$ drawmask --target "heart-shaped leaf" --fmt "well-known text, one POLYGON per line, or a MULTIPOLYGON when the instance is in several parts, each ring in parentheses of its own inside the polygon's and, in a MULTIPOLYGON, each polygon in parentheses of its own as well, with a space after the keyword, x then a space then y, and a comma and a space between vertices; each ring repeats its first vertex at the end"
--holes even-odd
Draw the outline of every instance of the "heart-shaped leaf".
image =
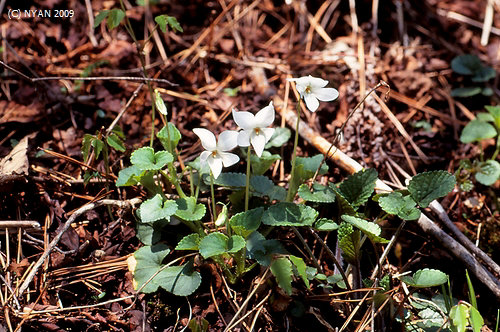
POLYGON ((420 216, 420 210, 416 206, 416 202, 409 196, 404 196, 399 192, 391 192, 386 196, 380 197, 378 202, 381 208, 387 213, 396 215, 404 220, 417 220, 420 216))
POLYGON ((238 213, 231 218, 229 222, 235 234, 242 236, 246 238, 252 233, 258 229, 261 223, 262 218, 264 211, 264 207, 257 207, 259 208, 252 209, 245 212, 238 213))
POLYGON ((425 268, 427 269, 422 269, 417 271, 411 276, 405 276, 399 277, 402 281, 411 286, 419 288, 425 288, 429 287, 438 286, 447 282, 449 277, 443 272, 438 270, 425 268))
POLYGON ((175 249, 178 250, 199 250, 199 244, 201 240, 199 234, 195 233, 186 236, 179 242, 175 249))
POLYGON ((181 219, 188 221, 196 221, 202 219, 206 212, 206 208, 204 204, 200 203, 196 203, 196 197, 187 197, 185 198, 180 198, 176 200, 177 206, 178 208, 175 214, 175 216, 181 219))
POLYGON ((165 219, 169 220, 169 217, 175 214, 177 210, 177 206, 176 202, 172 200, 168 200, 164 201, 161 195, 157 194, 152 198, 143 202, 139 209, 139 215, 142 223, 148 223, 156 221, 161 219, 165 219))
POLYGON ((446 196, 454 187, 456 183, 455 176, 445 171, 439 170, 441 171, 431 171, 418 174, 411 179, 408 188, 412 198, 423 208, 427 207, 432 201, 438 198, 446 196))
POLYGON ((355 208, 360 206, 367 202, 372 193, 373 193, 378 175, 377 171, 374 169, 366 169, 355 173, 350 176, 339 185, 339 190, 343 197, 355 208))
POLYGON ((479 170, 475 173, 475 177, 477 181, 484 185, 489 186, 495 183, 500 177, 500 163, 495 160, 488 160, 479 164, 479 170))
POLYGON ((205 258, 221 255, 225 253, 235 253, 244 248, 246 243, 244 238, 238 235, 234 235, 229 238, 224 234, 219 232, 211 233, 202 239, 199 244, 199 250, 201 255, 205 258))
POLYGON ((282 202, 272 206, 267 210, 264 213, 262 220, 264 224, 272 226, 312 226, 318 215, 318 212, 312 208, 304 205, 299 205, 294 203, 282 202))
POLYGON ((497 132, 494 126, 490 123, 477 120, 473 120, 467 124, 462 131, 460 138, 461 142, 464 143, 478 142, 482 140, 492 138, 496 136, 497 132))
POLYGON ((154 152, 153 148, 149 147, 142 147, 133 152, 130 158, 131 163, 137 167, 142 170, 159 170, 169 163, 173 162, 173 157, 170 153, 166 151, 162 151, 154 152))
POLYGON ((301 185, 298 190, 298 194, 303 200, 308 201, 320 203, 334 203, 336 196, 335 190, 329 186, 325 186, 318 183, 314 183, 312 187, 312 192, 309 188, 308 185, 304 184, 301 185))

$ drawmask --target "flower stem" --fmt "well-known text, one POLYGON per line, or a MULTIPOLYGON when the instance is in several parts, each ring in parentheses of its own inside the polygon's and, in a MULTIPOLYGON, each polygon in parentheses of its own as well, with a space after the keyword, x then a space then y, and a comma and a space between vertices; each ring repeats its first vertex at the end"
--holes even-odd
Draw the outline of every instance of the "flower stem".
POLYGON ((295 134, 293 151, 292 158, 292 164, 291 175, 289 183, 289 186, 287 194, 286 201, 289 202, 293 201, 293 200, 295 193, 295 189, 292 187, 295 187, 294 180, 295 171, 296 159, 296 152, 298 143, 299 129, 301 110, 300 103, 300 99, 297 103, 297 108, 296 106, 297 114, 297 118, 295 134))
POLYGON ((211 195, 213 220, 215 222, 217 217, 216 212, 216 208, 215 199, 213 181, 214 183, 213 175, 211 171, 210 172, 210 179, 211 195))
POLYGON ((247 163, 246 178, 245 197, 245 213, 248 209, 249 205, 249 192, 250 180, 251 160, 251 147, 249 144, 247 151, 247 163))

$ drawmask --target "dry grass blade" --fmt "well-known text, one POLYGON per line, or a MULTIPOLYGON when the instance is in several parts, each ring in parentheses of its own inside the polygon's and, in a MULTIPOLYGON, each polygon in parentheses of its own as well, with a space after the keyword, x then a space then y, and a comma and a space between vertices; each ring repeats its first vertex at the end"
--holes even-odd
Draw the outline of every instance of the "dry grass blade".
POLYGON ((386 115, 398 130, 401 135, 410 143, 415 151, 419 156, 423 162, 428 164, 429 162, 427 157, 413 140, 407 132, 401 123, 394 115, 390 110, 386 104, 378 95, 374 94, 374 97, 379 104, 386 115))

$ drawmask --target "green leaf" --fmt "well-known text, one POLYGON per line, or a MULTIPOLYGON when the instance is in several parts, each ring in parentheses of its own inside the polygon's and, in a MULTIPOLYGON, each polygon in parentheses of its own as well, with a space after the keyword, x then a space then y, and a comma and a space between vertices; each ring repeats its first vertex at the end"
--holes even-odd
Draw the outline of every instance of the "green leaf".
POLYGON ((133 152, 130 158, 131 163, 137 167, 142 170, 159 170, 169 163, 173 162, 173 156, 169 152, 165 151, 159 151, 155 153, 152 147, 142 147, 133 152))
POLYGON ((479 311, 473 306, 472 305, 469 309, 469 315, 470 325, 471 325, 474 332, 481 332, 481 330, 484 324, 484 320, 479 311))
POLYGON ((166 220, 162 219, 152 223, 137 223, 137 227, 136 234, 137 238, 145 245, 153 245, 157 243, 161 240, 162 236, 162 230, 165 226, 169 224, 166 220))
POLYGON ((499 179, 500 175, 500 163, 495 160, 488 160, 479 164, 479 170, 475 173, 475 177, 477 181, 484 185, 489 186, 495 183, 499 179))
POLYGON ((130 166, 128 167, 123 169, 119 171, 117 180, 116 181, 116 185, 117 187, 124 186, 132 186, 137 184, 140 180, 145 171, 140 170, 137 166, 130 166))
POLYGON ((178 243, 175 249, 178 250, 199 250, 199 244, 201 240, 199 234, 195 233, 186 236, 178 243))
POLYGON ((462 131, 460 138, 461 142, 464 143, 478 142, 482 140, 492 138, 496 136, 497 132, 495 128, 492 124, 485 122, 477 120, 473 120, 467 124, 462 131))
POLYGON ((458 332, 465 332, 468 325, 467 322, 467 317, 469 312, 468 308, 469 309, 467 305, 461 303, 452 307, 449 314, 452 324, 455 328, 454 330, 458 332))
POLYGON ((209 322, 205 319, 199 316, 194 318, 193 318, 189 321, 188 326, 190 328, 191 332, 205 332, 209 330, 209 322))
POLYGON ((320 203, 334 203, 336 196, 336 192, 331 187, 322 185, 318 183, 314 183, 312 187, 312 193, 307 185, 303 184, 299 187, 298 192, 299 196, 305 201, 308 201, 320 203))
POLYGON ((165 15, 160 15, 155 17, 155 22, 158 23, 159 27, 160 27, 161 31, 165 33, 167 28, 167 24, 169 25, 172 30, 176 31, 183 32, 183 30, 176 18, 171 16, 165 15))
POLYGON ((230 219, 229 223, 232 229, 236 234, 246 238, 255 231, 259 228, 264 211, 264 207, 257 207, 259 208, 252 209, 245 212, 242 212, 235 215, 230 219))
MULTIPOLYGON (((296 157, 296 168, 299 169, 299 175, 303 180, 313 177, 318 167, 323 159, 323 154, 319 154, 312 157, 296 157), (300 165, 300 170, 299 168, 300 165)), ((324 162, 320 170, 319 175, 324 174, 328 171, 328 167, 324 162)))
POLYGON ((97 14, 94 20, 94 26, 92 27, 96 28, 100 25, 103 20, 106 19, 109 14, 109 10, 104 10, 100 12, 99 12, 98 16, 97 14))
POLYGON ((232 235, 228 240, 228 247, 227 252, 232 253, 236 253, 242 249, 245 248, 246 244, 246 242, 244 238, 242 236, 238 235, 232 235))
POLYGON ((121 138, 117 135, 113 133, 107 137, 107 141, 108 145, 112 147, 116 150, 122 152, 124 152, 126 149, 121 138))
POLYGON ((186 264, 181 266, 171 266, 163 270, 155 277, 156 281, 161 287, 177 296, 187 296, 193 294, 201 283, 201 277, 200 272, 194 271, 192 262, 191 261, 186 264))
POLYGON ((454 188, 456 181, 455 177, 451 174, 445 171, 439 170, 441 171, 431 171, 418 174, 411 179, 408 188, 412 198, 416 201, 419 206, 425 208, 435 199, 446 196, 454 188))
POLYGON ((92 138, 91 144, 94 149, 95 159, 98 159, 100 154, 103 149, 104 147, 105 149, 104 143, 103 141, 95 137, 92 138))
POLYGON ((290 255, 289 258, 292 263, 295 267, 297 271, 299 277, 301 277, 305 284, 308 289, 310 288, 309 280, 308 280, 306 271, 307 267, 303 259, 296 256, 290 255))
POLYGON ((162 32, 166 33, 166 25, 168 24, 172 30, 176 31, 183 32, 183 30, 176 18, 171 16, 165 15, 160 15, 155 17, 155 21, 159 26, 162 32))
POLYGON ((119 26, 119 25, 124 18, 125 17, 125 13, 123 10, 119 9, 113 9, 109 12, 109 16, 107 18, 107 26, 109 30, 111 30, 119 26))
MULTIPOLYGON (((170 253, 170 249, 164 244, 158 244, 153 246, 146 246, 139 249, 134 253, 136 264, 135 270, 133 272, 135 281, 137 282, 136 290, 141 287, 163 266, 162 263, 163 259, 170 253)), ((146 284, 142 290, 143 293, 152 293, 156 291, 160 285, 156 277, 146 284)))
MULTIPOLYGON (((492 68, 487 66, 483 66, 478 70, 476 71, 471 79, 474 82, 486 82, 493 78, 495 78, 496 74, 495 70, 492 68)), ((483 92, 484 94, 484 89, 483 92)))
POLYGON ((240 87, 232 88, 231 88, 227 87, 229 88, 224 88, 223 91, 228 97, 236 97, 240 91, 241 89, 240 87))
POLYGON ((202 239, 199 244, 199 250, 201 255, 205 258, 221 255, 227 252, 231 253, 235 253, 244 248, 246 244, 245 239, 238 235, 234 235, 229 238, 224 234, 219 232, 211 233, 202 239))
POLYGON ((493 89, 489 87, 483 87, 481 93, 483 95, 489 97, 491 97, 494 93, 493 89))
MULTIPOLYGON (((320 164, 323 159, 323 155, 317 155, 313 157, 296 157, 296 166, 292 180, 289 184, 289 190, 294 194, 296 193, 299 186, 306 180, 313 177, 320 164)), ((324 162, 318 174, 324 174, 328 171, 328 166, 324 162)))
POLYGON ((339 246, 342 250, 342 254, 345 260, 349 263, 354 264, 357 260, 359 256, 360 237, 361 231, 355 230, 351 224, 346 222, 342 222, 339 226, 337 233, 338 233, 338 242, 339 246))
POLYGON ((492 116, 496 127, 500 130, 500 106, 496 105, 498 106, 485 106, 485 107, 491 115, 492 116))
POLYGON ((83 139, 82 142, 82 149, 81 149, 84 161, 88 161, 88 157, 90 153, 90 149, 92 142, 95 138, 95 136, 89 134, 85 134, 83 139))
POLYGON ((451 94, 452 97, 461 97, 465 98, 466 97, 470 97, 478 94, 482 92, 482 89, 479 87, 461 87, 463 88, 458 88, 452 89, 451 94))
POLYGON ((465 55, 460 55, 454 58, 451 62, 451 67, 453 71, 459 74, 464 75, 473 75, 483 67, 483 66, 480 60, 476 55, 470 54, 463 54, 465 55))
POLYGON ((247 239, 246 244, 247 254, 250 259, 255 259, 260 265, 265 266, 269 266, 271 263, 273 257, 278 254, 287 254, 287 252, 279 241, 275 239, 266 240, 264 236, 257 231, 254 231, 247 239))
POLYGON ((266 196, 271 200, 276 200, 281 201, 286 198, 286 190, 282 187, 274 185, 273 181, 268 178, 268 177, 260 175, 255 176, 251 176, 250 181, 250 185, 252 192, 253 190, 253 195, 261 197, 266 196))
POLYGON ((143 170, 144 174, 140 177, 140 181, 139 179, 141 185, 146 188, 151 195, 162 194, 162 188, 156 184, 154 177, 154 175, 152 172, 144 171, 143 170))
POLYGON ((264 212, 262 222, 267 225, 274 226, 312 226, 319 213, 312 208, 304 205, 299 205, 294 203, 282 202, 272 206, 264 212))
POLYGON ((143 202, 139 209, 139 215, 142 223, 146 223, 153 222, 157 220, 164 219, 170 220, 169 217, 175 214, 177 210, 177 206, 176 202, 172 200, 163 201, 162 195, 158 194, 152 198, 143 202))
POLYGON ((448 281, 448 276, 443 272, 438 270, 425 268, 427 269, 422 269, 415 272, 412 277, 408 276, 404 276, 400 277, 402 281, 411 286, 418 288, 424 288, 438 286, 443 284, 448 281))
POLYGON ((360 206, 367 202, 372 193, 373 193, 378 175, 377 171, 374 169, 366 169, 353 174, 340 184, 339 190, 347 201, 355 208, 360 206))
POLYGON ((330 187, 335 190, 336 194, 336 199, 338 203, 340 214, 356 215, 356 210, 350 203, 343 195, 335 186, 334 184, 331 184, 330 187))
POLYGON ((206 208, 204 204, 200 203, 196 203, 196 197, 188 197, 186 198, 180 198, 176 200, 177 206, 178 208, 175 214, 175 216, 181 219, 188 221, 196 221, 202 219, 206 212, 206 208))
POLYGON ((289 140, 291 136, 291 130, 285 127, 277 127, 268 143, 266 144, 265 148, 268 149, 272 147, 280 147, 284 144, 289 140))
POLYGON ((364 233, 372 242, 377 243, 387 243, 390 241, 380 237, 381 231, 380 226, 375 223, 367 221, 363 219, 352 216, 346 215, 342 215, 341 217, 344 221, 349 223, 353 225, 364 233))
POLYGON ((494 122, 494 120, 493 116, 489 113, 481 112, 476 114, 476 119, 483 122, 494 122))
POLYGON ((325 218, 321 218, 314 223, 314 228, 319 231, 330 231, 337 230, 339 226, 339 225, 332 220, 325 218))
POLYGON ((421 213, 419 209, 415 207, 417 203, 409 196, 404 196, 399 192, 391 192, 386 196, 380 197, 378 202, 381 208, 387 213, 395 215, 399 217, 404 220, 415 220, 419 218, 421 213))
POLYGON ((166 32, 167 26, 167 22, 166 15, 159 15, 154 18, 155 22, 159 25, 160 30, 164 33, 166 32))
MULTIPOLYGON (((225 187, 245 187, 246 185, 246 174, 240 173, 226 172, 228 173, 221 173, 217 179, 214 179, 214 184, 225 187)), ((204 175, 203 179, 205 183, 210 184, 210 179, 209 175, 204 175)))
POLYGON ((292 285, 291 287, 292 279, 292 275, 293 273, 292 268, 292 264, 289 259, 284 257, 280 257, 272 262, 270 269, 273 275, 275 276, 279 286, 289 295, 293 294, 292 293, 292 285))
POLYGON ((168 122, 168 133, 167 130, 167 126, 164 126, 156 135, 163 147, 167 150, 169 149, 168 139, 170 135, 170 146, 172 150, 172 151, 177 147, 178 143, 182 137, 182 136, 180 132, 174 124, 170 122, 168 122))
MULTIPOLYGON (((125 139, 125 135, 121 127, 117 125, 116 124, 112 131, 112 133, 116 134, 119 138, 123 139, 121 140, 125 139)), ((109 63, 107 62, 109 61, 105 61, 105 64, 109 63)))
POLYGON ((261 157, 260 158, 256 155, 255 154, 251 154, 251 161, 252 175, 261 175, 268 171, 271 165, 276 161, 282 158, 281 157, 281 156, 277 154, 273 154, 271 155, 268 151, 264 151, 261 157))

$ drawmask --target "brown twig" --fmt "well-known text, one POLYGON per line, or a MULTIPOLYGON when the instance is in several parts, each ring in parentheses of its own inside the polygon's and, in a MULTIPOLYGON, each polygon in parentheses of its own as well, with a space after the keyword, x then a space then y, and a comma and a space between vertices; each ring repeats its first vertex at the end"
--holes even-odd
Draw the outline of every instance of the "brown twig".
POLYGON ((115 76, 89 77, 65 77, 61 76, 49 77, 30 77, 21 72, 2 61, 0 61, 0 65, 27 80, 33 83, 54 80, 92 81, 105 80, 121 80, 139 82, 147 82, 162 83, 167 84, 173 86, 178 86, 178 84, 173 83, 168 80, 164 79, 141 77, 115 76))

